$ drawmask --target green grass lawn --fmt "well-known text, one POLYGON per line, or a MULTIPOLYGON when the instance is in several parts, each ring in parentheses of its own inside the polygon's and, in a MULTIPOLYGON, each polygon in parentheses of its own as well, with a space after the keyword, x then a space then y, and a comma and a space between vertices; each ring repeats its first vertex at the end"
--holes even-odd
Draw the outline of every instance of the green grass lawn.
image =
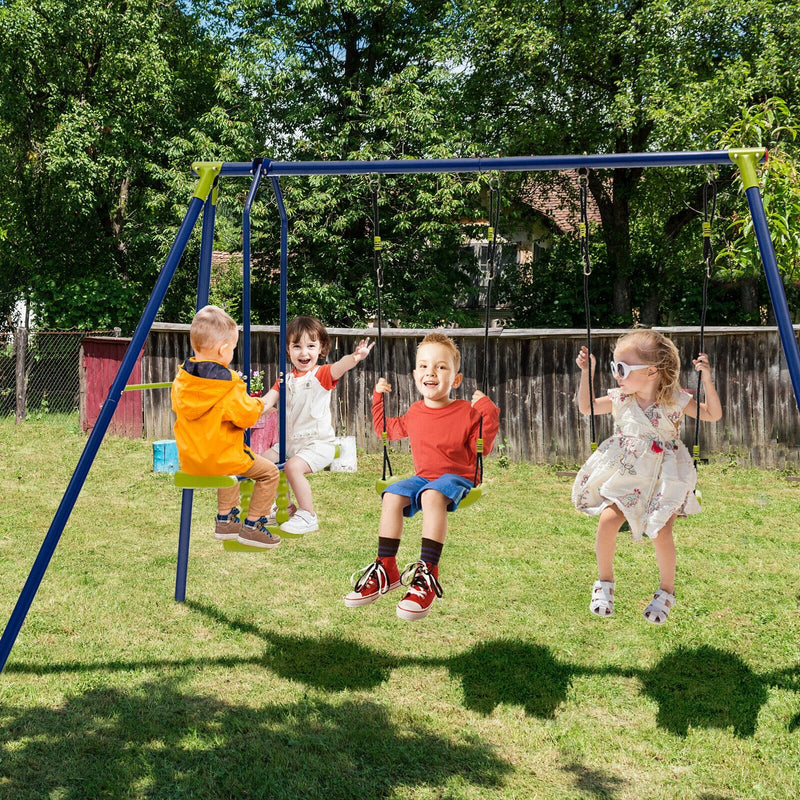
MULTIPOLYGON (((1 800, 115 798, 319 798, 323 800, 511 798, 795 798, 800 796, 800 486, 775 473, 713 463, 700 471, 705 513, 677 523, 679 603, 663 628, 645 623, 641 613, 658 582, 652 546, 620 537, 616 567, 617 597, 615 617, 602 621, 589 614, 595 520, 576 513, 569 502, 571 481, 547 467, 487 461, 488 490, 481 502, 454 515, 440 570, 445 594, 426 620, 412 625, 394 616, 398 592, 366 608, 344 608, 350 573, 374 560, 380 500, 373 489, 381 458, 360 455, 358 474, 322 474, 312 478, 322 530, 263 554, 229 553, 213 537, 214 493, 196 492, 186 604, 173 602, 180 496, 169 476, 152 474, 152 443, 111 438, 104 441, 0 680, 0 796, 1 800)), ((5 627, 86 440, 72 416, 23 423, 1 420, 0 626, 5 627)), ((420 523, 409 521, 398 559, 412 561, 419 555, 420 523)), ((397 472, 410 469, 408 458, 395 456, 397 472)))

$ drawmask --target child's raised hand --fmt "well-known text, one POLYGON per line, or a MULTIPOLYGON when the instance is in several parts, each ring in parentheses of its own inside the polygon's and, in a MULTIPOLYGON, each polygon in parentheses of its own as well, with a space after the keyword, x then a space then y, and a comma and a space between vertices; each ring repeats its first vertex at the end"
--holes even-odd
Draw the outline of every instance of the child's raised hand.
MULTIPOLYGON (((580 352, 576 359, 576 364, 582 371, 588 369, 590 360, 589 352, 586 346, 581 346, 580 352)), ((595 358, 592 354, 591 360, 592 369, 594 369, 595 363, 595 358)))
POLYGON ((707 354, 701 353, 693 361, 696 371, 703 373, 703 378, 711 378, 711 371, 710 362, 707 354))
POLYGON ((378 381, 375 387, 375 392, 380 393, 391 393, 391 386, 382 376, 378 381))
POLYGON ((367 357, 374 346, 376 342, 369 343, 369 336, 365 339, 360 340, 356 347, 356 348, 352 355, 356 363, 367 357))
POLYGON ((471 401, 471 405, 474 406, 482 398, 487 396, 483 392, 479 390, 475 390, 472 396, 471 401))

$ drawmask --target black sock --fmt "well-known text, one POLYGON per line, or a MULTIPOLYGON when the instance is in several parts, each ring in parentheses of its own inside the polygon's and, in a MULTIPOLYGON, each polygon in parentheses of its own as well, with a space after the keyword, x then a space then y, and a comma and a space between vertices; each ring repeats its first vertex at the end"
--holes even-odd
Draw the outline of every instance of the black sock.
POLYGON ((421 560, 432 566, 438 565, 443 547, 443 543, 423 537, 421 547, 421 560))
POLYGON ((395 558, 399 548, 400 540, 386 537, 379 537, 378 544, 378 558, 395 558))

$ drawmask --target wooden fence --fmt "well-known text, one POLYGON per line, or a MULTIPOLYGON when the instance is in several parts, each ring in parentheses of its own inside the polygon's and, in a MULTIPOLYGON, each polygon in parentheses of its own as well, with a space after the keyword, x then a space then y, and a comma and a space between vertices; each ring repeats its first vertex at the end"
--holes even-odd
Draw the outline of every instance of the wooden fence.
MULTIPOLYGON (((489 340, 489 394, 501 410, 501 427, 497 442, 510 459, 570 466, 582 462, 589 453, 589 422, 577 409, 575 398, 580 375, 574 361, 585 336, 584 330, 491 329, 489 340)), ((723 407, 723 419, 717 423, 700 423, 701 455, 732 454, 740 463, 781 468, 800 463, 800 418, 776 327, 706 328, 705 340, 723 407)), ((374 350, 368 360, 346 375, 333 394, 334 425, 339 432, 356 436, 358 446, 368 452, 378 452, 381 444, 371 428, 371 394, 378 376, 378 354, 374 350)), ((382 332, 386 376, 394 388, 387 405, 390 416, 402 413, 417 397, 411 374, 417 344, 427 330, 389 329, 382 332)), ((142 362, 142 380, 147 383, 173 380, 180 362, 191 353, 187 325, 156 323, 150 333, 142 362)), ((483 329, 447 329, 461 350, 464 381, 456 396, 468 399, 481 384, 484 359, 483 329)), ((144 431, 148 438, 172 438, 173 418, 168 389, 144 392, 144 431)), ((251 368, 265 371, 271 382, 277 378, 278 327, 253 326, 251 341, 251 368)), ((677 344, 684 366, 681 384, 694 393, 697 379, 691 361, 699 349, 698 328, 659 328, 677 344)), ((598 358, 597 395, 615 385, 607 369, 615 341, 623 330, 593 331, 593 351, 598 358)), ((359 338, 376 335, 376 330, 331 329, 331 362, 352 351, 359 338)), ((600 442, 611 433, 610 415, 596 417, 596 439, 600 442)), ((682 436, 691 449, 694 437, 694 420, 686 420, 682 436)))

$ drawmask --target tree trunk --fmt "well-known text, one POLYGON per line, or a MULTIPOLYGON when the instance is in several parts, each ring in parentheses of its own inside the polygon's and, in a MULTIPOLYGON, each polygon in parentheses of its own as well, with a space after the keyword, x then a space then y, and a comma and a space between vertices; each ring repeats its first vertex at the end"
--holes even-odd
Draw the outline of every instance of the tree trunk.
POLYGON ((647 300, 642 306, 640 312, 640 323, 644 326, 650 327, 658 325, 660 304, 661 297, 658 288, 654 288, 647 300))
POLYGON ((641 169, 614 169, 610 188, 591 170, 589 177, 589 185, 600 212, 602 223, 602 233, 606 247, 609 271, 614 275, 612 290, 612 307, 618 323, 629 325, 632 320, 631 295, 631 272, 630 217, 629 199, 641 175, 641 169))
POLYGON ((743 310, 751 321, 751 323, 756 325, 760 323, 760 313, 759 290, 757 278, 744 278, 740 285, 740 298, 743 310))

